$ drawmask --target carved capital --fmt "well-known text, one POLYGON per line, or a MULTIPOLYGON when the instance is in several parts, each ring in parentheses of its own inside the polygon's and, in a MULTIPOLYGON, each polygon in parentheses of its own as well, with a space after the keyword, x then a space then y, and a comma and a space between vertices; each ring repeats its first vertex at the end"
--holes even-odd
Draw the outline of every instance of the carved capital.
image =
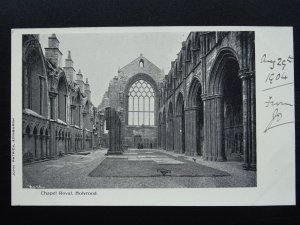
POLYGON ((57 98, 55 97, 59 94, 55 91, 49 91, 49 97, 52 98, 57 98))
POLYGON ((253 71, 249 71, 249 69, 247 68, 242 68, 241 70, 240 68, 239 74, 239 78, 242 79, 247 79, 251 78, 254 74, 253 71))

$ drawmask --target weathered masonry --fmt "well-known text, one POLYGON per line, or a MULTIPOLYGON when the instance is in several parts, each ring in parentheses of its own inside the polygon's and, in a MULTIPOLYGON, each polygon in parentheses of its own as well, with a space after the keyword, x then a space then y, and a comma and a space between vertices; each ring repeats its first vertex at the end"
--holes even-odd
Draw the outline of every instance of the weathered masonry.
POLYGON ((48 48, 45 48, 45 56, 43 53, 39 41, 39 35, 23 35, 23 60, 22 64, 23 104, 23 161, 39 160, 69 153, 91 149, 98 145, 98 139, 95 133, 95 128, 94 124, 97 119, 97 112, 91 101, 91 93, 88 79, 84 82, 80 69, 75 78, 75 72, 70 50, 68 56, 65 60, 65 66, 62 68, 62 54, 59 48, 59 42, 55 34, 48 38, 48 48))
POLYGON ((182 46, 176 58, 171 64, 171 69, 166 76, 161 70, 142 55, 118 71, 118 75, 110 83, 108 90, 103 97, 102 101, 98 108, 103 114, 105 107, 111 107, 119 111, 122 124, 122 142, 123 148, 135 148, 139 147, 148 148, 160 148, 178 153, 201 156, 206 160, 216 161, 233 160, 244 161, 244 169, 256 169, 256 128, 255 105, 255 57, 254 32, 191 32, 182 46))
POLYGON ((162 83, 159 90, 159 146, 164 149, 190 155, 201 155, 204 159, 213 161, 236 160, 243 160, 246 169, 256 169, 256 141, 255 96, 255 65, 254 32, 191 32, 186 41, 182 42, 182 47, 168 74, 162 83))
MULTIPOLYGON (((110 107, 118 111, 120 117, 122 129, 121 128, 122 146, 124 149, 129 148, 158 148, 158 143, 157 138, 159 99, 159 85, 163 78, 163 75, 161 70, 141 54, 139 57, 127 65, 118 70, 118 75, 112 79, 109 85, 108 90, 104 95, 101 104, 97 107, 100 112, 104 113, 106 107, 110 107)), ((107 143, 109 142, 104 140, 102 141, 107 143)))
POLYGON ((108 107, 105 110, 105 120, 107 121, 106 126, 106 130, 109 130, 109 145, 107 153, 107 155, 122 154, 123 150, 122 148, 121 131, 122 126, 121 125, 121 121, 118 114, 119 114, 115 109, 108 107))

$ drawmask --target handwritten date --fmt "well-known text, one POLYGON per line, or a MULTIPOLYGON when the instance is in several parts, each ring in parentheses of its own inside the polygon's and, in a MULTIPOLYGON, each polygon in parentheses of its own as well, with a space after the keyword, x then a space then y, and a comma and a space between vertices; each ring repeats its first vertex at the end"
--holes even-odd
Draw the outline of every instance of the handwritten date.
POLYGON ((293 58, 294 57, 289 56, 286 58, 282 58, 280 57, 276 59, 271 59, 267 58, 267 54, 263 54, 261 59, 260 63, 269 63, 270 65, 270 69, 273 70, 276 66, 277 68, 277 66, 282 68, 282 70, 284 70, 287 64, 292 62, 293 58))

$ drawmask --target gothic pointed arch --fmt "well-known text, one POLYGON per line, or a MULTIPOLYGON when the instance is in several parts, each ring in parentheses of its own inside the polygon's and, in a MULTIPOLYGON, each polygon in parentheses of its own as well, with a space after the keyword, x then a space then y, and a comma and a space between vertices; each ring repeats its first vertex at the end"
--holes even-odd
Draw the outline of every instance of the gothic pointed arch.
MULTIPOLYGON (((208 94, 211 95, 222 94, 224 90, 224 80, 225 82, 224 76, 227 72, 223 70, 227 70, 227 71, 231 69, 231 67, 235 67, 232 69, 238 70, 240 69, 238 57, 236 53, 233 49, 229 48, 222 48, 218 53, 216 59, 213 64, 212 69, 209 76, 208 83, 208 94)), ((237 72, 236 77, 239 76, 237 72)))
POLYGON ((173 130, 175 131, 174 136, 175 143, 174 144, 174 148, 177 153, 185 153, 185 120, 184 105, 184 101, 183 94, 180 92, 177 96, 176 100, 176 104, 175 113, 176 114, 175 119, 175 127, 177 127, 173 130))
POLYGON ((33 35, 27 35, 23 37, 23 63, 22 67, 23 73, 22 77, 23 83, 22 81, 23 87, 23 108, 30 109, 43 116, 47 116, 48 109, 47 100, 47 76, 44 57, 39 43, 37 38, 33 35))
POLYGON ((67 108, 67 94, 68 90, 67 85, 67 81, 66 76, 64 74, 59 77, 57 88, 58 92, 58 118, 61 120, 66 122, 67 108))
POLYGON ((243 156, 243 94, 242 92, 243 88, 242 81, 239 76, 240 67, 239 60, 235 52, 229 48, 223 48, 218 54, 210 74, 208 86, 208 92, 212 99, 210 105, 216 104, 216 113, 211 116, 215 122, 213 132, 208 140, 210 148, 216 148, 215 158, 220 161, 227 160, 242 160, 243 156), (213 140, 214 138, 218 140, 214 146, 213 140))
POLYGON ((157 125, 158 121, 157 116, 157 109, 159 108, 158 103, 158 99, 159 93, 157 85, 153 78, 149 75, 140 73, 133 76, 129 79, 125 87, 124 92, 126 97, 125 106, 125 112, 126 124, 128 125, 141 126, 139 125, 152 126, 157 125))
POLYGON ((82 99, 81 95, 80 88, 77 88, 75 92, 74 101, 72 105, 73 105, 72 114, 72 116, 73 124, 79 127, 81 126, 81 105, 82 99))
POLYGON ((204 108, 202 98, 202 86, 198 78, 194 77, 192 80, 188 94, 187 102, 186 119, 187 123, 190 125, 186 131, 186 140, 189 146, 187 146, 190 155, 203 155, 204 143, 204 108))
POLYGON ((191 82, 191 84, 189 88, 187 102, 187 106, 190 107, 198 106, 199 105, 199 101, 201 101, 201 97, 203 90, 202 91, 202 86, 200 80, 196 77, 194 77, 191 82))
POLYGON ((167 140, 166 133, 166 113, 165 108, 163 108, 162 114, 161 133, 161 138, 162 142, 161 145, 162 149, 166 149, 166 138, 167 140))
POLYGON ((173 106, 172 102, 169 102, 167 117, 166 130, 167 128, 167 150, 169 150, 173 151, 174 149, 174 129, 173 112, 173 106))

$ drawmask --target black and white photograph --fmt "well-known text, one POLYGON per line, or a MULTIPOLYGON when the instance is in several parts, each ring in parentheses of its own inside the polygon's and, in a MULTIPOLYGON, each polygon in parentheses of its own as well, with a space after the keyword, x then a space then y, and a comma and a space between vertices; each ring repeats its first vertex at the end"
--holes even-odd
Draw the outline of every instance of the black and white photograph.
POLYGON ((208 188, 231 187, 256 187, 256 181, 255 54, 255 31, 212 31, 202 32, 192 31, 184 33, 158 33, 64 34, 24 34, 22 38, 22 126, 23 188, 208 188))
POLYGON ((12 91, 12 204, 43 205, 224 205, 238 205, 293 204, 295 199, 294 136, 293 52, 291 45, 281 43, 292 43, 292 33, 290 28, 248 27, 125 27, 113 28, 14 29, 12 33, 12 91))

